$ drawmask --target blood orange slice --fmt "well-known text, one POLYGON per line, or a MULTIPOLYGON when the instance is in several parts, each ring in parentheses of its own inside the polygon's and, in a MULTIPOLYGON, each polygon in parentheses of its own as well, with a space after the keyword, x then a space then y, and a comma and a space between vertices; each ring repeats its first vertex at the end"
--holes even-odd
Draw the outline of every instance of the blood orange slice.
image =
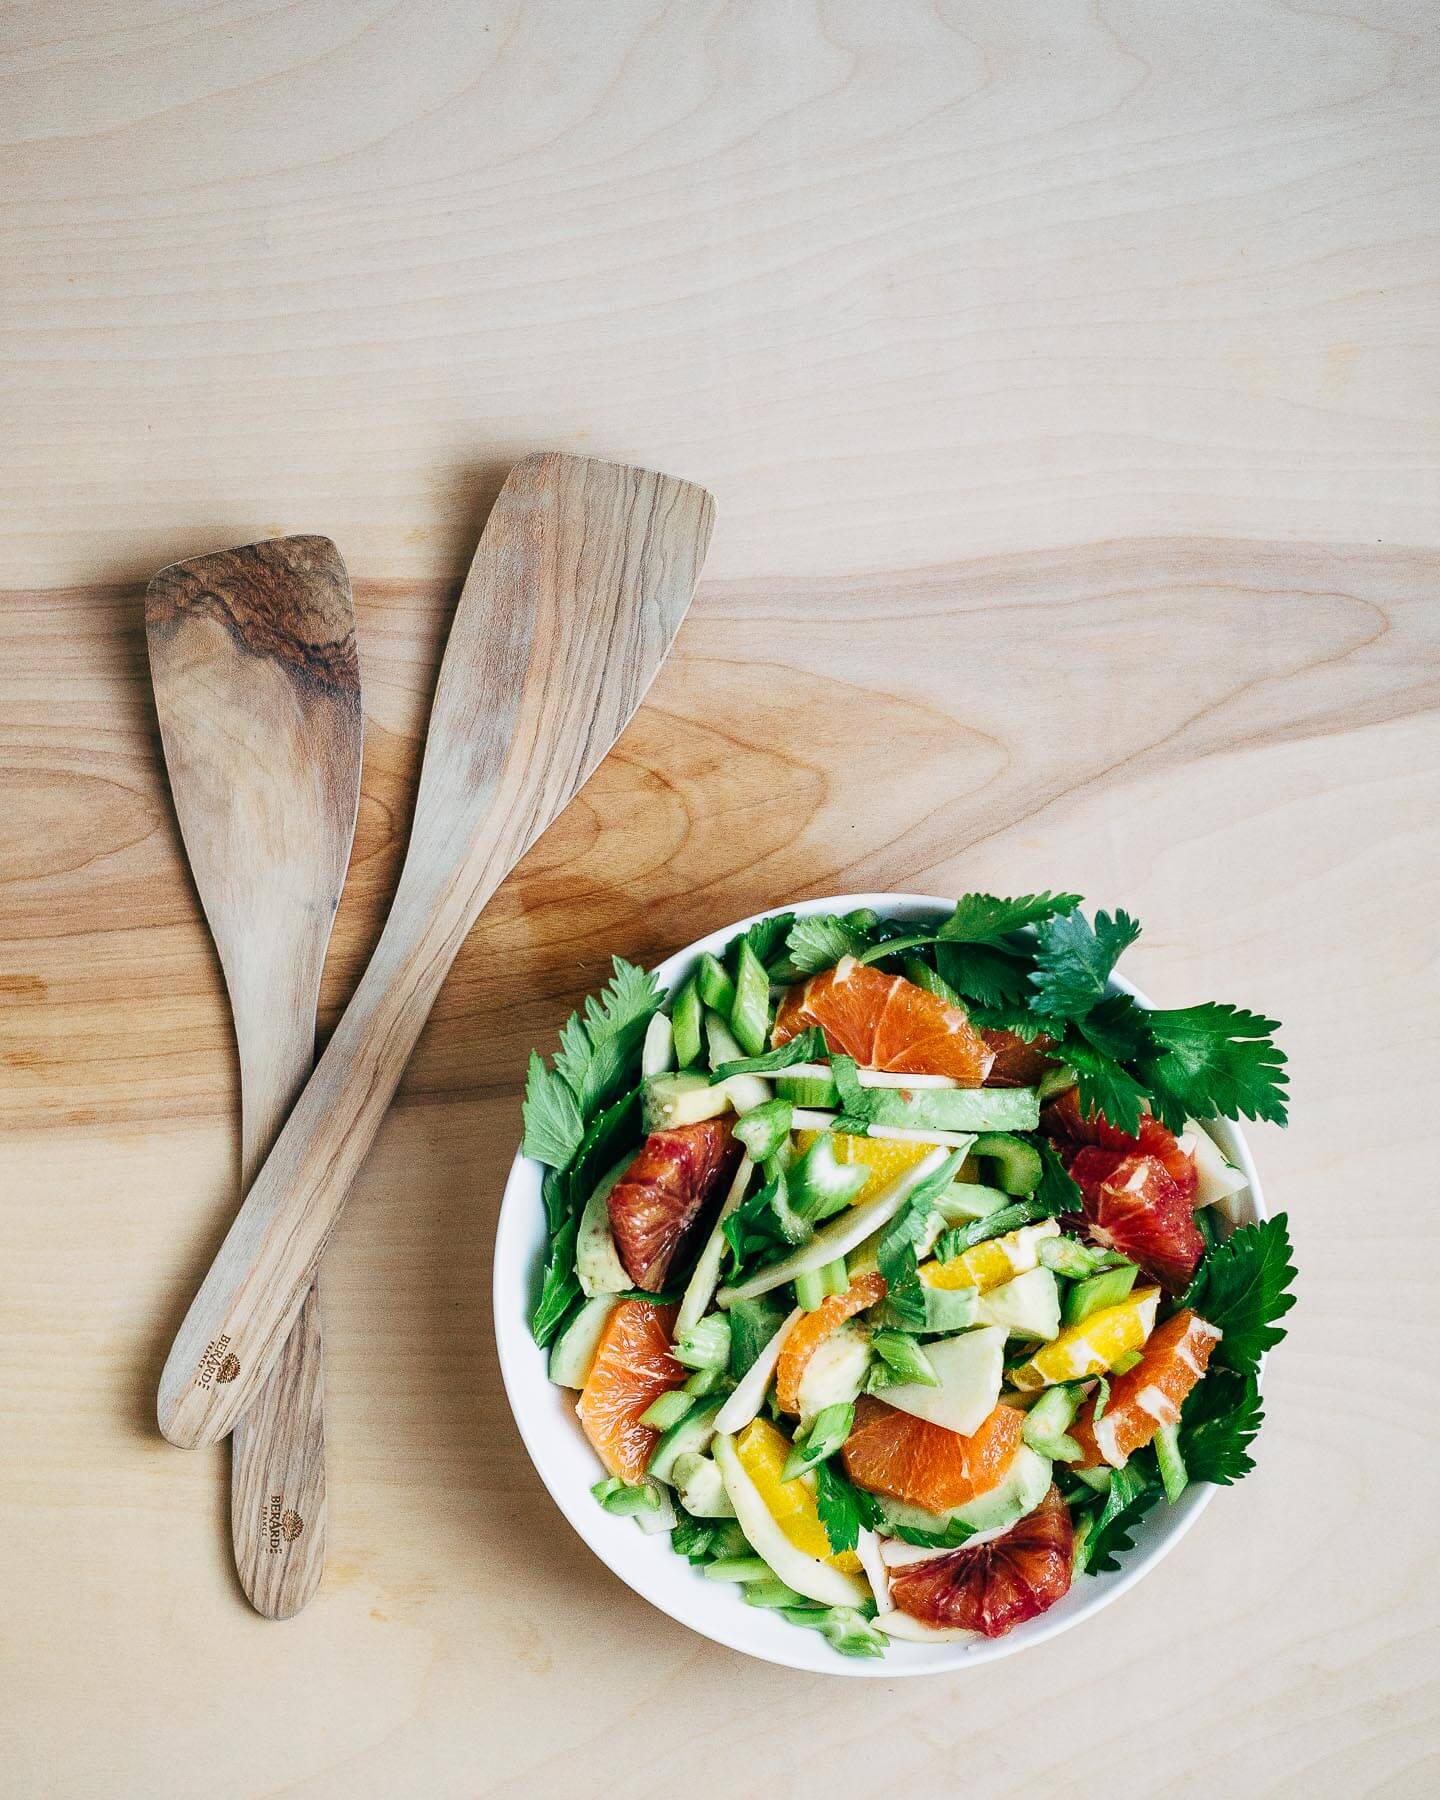
POLYGON ((1206 1245, 1194 1222, 1190 1203, 1158 1157, 1087 1145, 1070 1162, 1070 1173, 1081 1189, 1088 1235, 1100 1246, 1117 1250, 1135 1262, 1170 1292, 1178 1292, 1190 1282, 1206 1245))
POLYGON ((932 1627, 969 1629, 995 1638, 1053 1606, 1069 1589, 1072 1577, 1073 1532, 1068 1509, 1053 1484, 1038 1508, 1019 1521, 1010 1531, 988 1544, 951 1551, 931 1560, 891 1570, 890 1594, 900 1611, 932 1627))
POLYGON ((1142 1115, 1138 1133, 1132 1136, 1111 1125, 1101 1113, 1083 1114, 1075 1090, 1069 1090, 1045 1109, 1045 1125, 1048 1130, 1075 1145, 1093 1145, 1130 1154, 1144 1154, 1156 1157, 1164 1166, 1188 1202, 1193 1203, 1198 1177, 1195 1159, 1161 1121, 1148 1113, 1142 1115))
POLYGON ((1221 1331, 1188 1309, 1182 1309, 1153 1332, 1139 1361, 1129 1372, 1112 1380, 1109 1400, 1097 1424, 1095 1419, 1096 1399, 1089 1400, 1071 1430, 1085 1453, 1083 1466, 1095 1466, 1103 1462, 1121 1468, 1133 1452, 1150 1443, 1160 1428, 1178 1420, 1181 1404, 1203 1375, 1221 1331))
POLYGON ((1055 1059, 1047 1053, 1054 1040, 1042 1035, 1031 1043, 1008 1029, 987 1029, 981 1033, 985 1046, 995 1057, 985 1080, 985 1086, 1035 1086, 1054 1064, 1055 1059))
POLYGON ((980 1086, 994 1058, 963 1010, 902 977, 887 975, 850 957, 788 993, 778 1011, 772 1040, 778 1047, 807 1026, 820 1026, 831 1051, 850 1055, 864 1067, 902 1073, 947 1075, 963 1086, 980 1086))
POLYGON ((849 1318, 884 1299, 887 1290, 886 1281, 876 1272, 872 1271, 855 1278, 845 1294, 826 1298, 814 1311, 802 1314, 785 1338, 776 1369, 776 1398, 781 1411, 796 1414, 800 1413, 799 1388, 806 1369, 820 1343, 849 1318))
POLYGON ((730 1178, 741 1153, 727 1119, 718 1118, 650 1133, 625 1174, 610 1191, 607 1204, 612 1234, 623 1265, 637 1286, 652 1290, 660 1289, 679 1243, 715 1191, 730 1178))
POLYGON ((640 1422, 640 1416, 660 1394, 682 1384, 688 1373, 670 1354, 669 1345, 676 1309, 636 1300, 620 1301, 604 1327, 577 1409, 585 1433, 609 1472, 633 1483, 641 1480, 658 1434, 640 1422))
POLYGON ((1005 1474, 1022 1441, 1023 1413, 999 1404, 969 1438, 895 1409, 872 1397, 863 1396, 856 1403, 853 1429, 842 1450, 849 1479, 864 1489, 941 1513, 963 1504, 994 1487, 1005 1474))

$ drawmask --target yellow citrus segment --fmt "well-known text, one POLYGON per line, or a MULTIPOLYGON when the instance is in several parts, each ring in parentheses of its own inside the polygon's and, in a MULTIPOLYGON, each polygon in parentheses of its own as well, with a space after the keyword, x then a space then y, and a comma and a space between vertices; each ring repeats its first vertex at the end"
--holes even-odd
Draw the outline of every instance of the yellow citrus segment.
POLYGON ((1010 1380, 1019 1391, 1033 1391, 1047 1385, 1110 1371, 1121 1357, 1142 1347, 1154 1327, 1160 1289, 1150 1288, 1136 1292, 1118 1305, 1100 1309, 1044 1346, 1030 1360, 1011 1372, 1010 1380))
MULTIPOLYGON (((851 1200, 856 1205, 874 1197, 886 1185, 924 1159, 936 1146, 931 1143, 878 1139, 836 1132, 833 1137, 833 1150, 837 1163, 866 1167, 870 1172, 870 1180, 851 1200)), ((796 1150, 803 1155, 821 1134, 812 1130, 800 1130, 795 1133, 796 1150)))
POLYGON ((944 1263, 931 1262, 921 1267, 921 1277, 928 1285, 942 1289, 977 1288, 982 1292, 1003 1284, 1038 1267, 1038 1245, 1042 1240, 1060 1234, 1057 1220, 1048 1219, 982 1242, 944 1263))
POLYGON ((789 1441, 768 1419, 756 1418, 736 1437, 735 1448, 738 1459, 789 1541, 804 1553, 827 1562, 847 1573, 859 1573, 862 1566, 854 1552, 832 1554, 816 1505, 814 1475, 809 1473, 787 1483, 781 1477, 791 1446, 789 1441))

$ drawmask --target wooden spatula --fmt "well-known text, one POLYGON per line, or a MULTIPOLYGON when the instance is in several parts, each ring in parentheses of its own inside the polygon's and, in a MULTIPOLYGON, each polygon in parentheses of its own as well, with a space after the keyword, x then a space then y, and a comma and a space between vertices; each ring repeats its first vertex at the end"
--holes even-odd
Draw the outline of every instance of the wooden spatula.
POLYGON ((689 604, 710 538, 714 505, 705 490, 649 471, 559 455, 529 458, 512 471, 491 513, 457 611, 437 684, 409 848, 390 918, 356 992, 233 1225, 175 1341, 162 1377, 157 1410, 161 1429, 176 1444, 194 1446, 223 1436, 249 1408, 281 1350, 357 1171, 376 1133, 442 981, 470 927, 499 883, 605 755, 650 684, 689 604))
MULTIPOLYGON (((314 1063, 315 1013, 324 957, 351 850, 359 796, 362 720, 351 589, 339 552, 327 538, 306 536, 269 541, 171 566, 153 578, 146 599, 147 636, 156 701, 171 788, 194 879, 220 955, 236 1025, 242 1094, 242 1194, 254 1179, 314 1063)), ((315 1289, 308 1285, 281 1354, 233 1439, 232 1534, 239 1579, 257 1611, 277 1619, 295 1614, 314 1591, 323 1567, 326 1515, 320 1311, 315 1289)), ((212 1375, 223 1384, 231 1367, 222 1361, 212 1375)))

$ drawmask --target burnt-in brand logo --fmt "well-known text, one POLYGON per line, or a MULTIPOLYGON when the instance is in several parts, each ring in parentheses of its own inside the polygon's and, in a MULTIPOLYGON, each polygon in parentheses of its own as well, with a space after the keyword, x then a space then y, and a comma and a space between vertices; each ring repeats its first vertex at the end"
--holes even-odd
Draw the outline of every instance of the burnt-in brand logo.
POLYGON ((226 1383, 234 1380, 238 1374, 240 1366, 237 1358, 228 1351, 231 1340, 229 1334, 223 1334, 208 1345, 200 1361, 196 1379, 199 1387, 208 1388, 214 1383, 226 1383))
POLYGON ((298 1540, 304 1529, 304 1519, 293 1509, 284 1508, 282 1497, 278 1494, 269 1496, 266 1511, 267 1554, 279 1554, 284 1545, 298 1540))

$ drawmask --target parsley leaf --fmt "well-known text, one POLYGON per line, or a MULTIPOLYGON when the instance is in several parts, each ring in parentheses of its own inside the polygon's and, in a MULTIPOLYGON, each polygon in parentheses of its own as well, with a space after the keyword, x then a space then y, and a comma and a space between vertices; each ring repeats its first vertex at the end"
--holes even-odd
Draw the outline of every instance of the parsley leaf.
POLYGON ((982 893, 969 893, 958 900, 954 912, 939 929, 937 936, 941 940, 972 944, 999 945, 1011 934, 1056 916, 1070 914, 1080 903, 1081 895, 1068 893, 1052 894, 1047 892, 1004 898, 982 893))
POLYGON ((1114 1471, 1105 1503, 1084 1545, 1085 1570, 1092 1573, 1113 1570, 1119 1567, 1119 1556, 1133 1547, 1135 1530, 1145 1515, 1157 1502, 1162 1491, 1133 1461, 1114 1471))
POLYGON ((1186 1116, 1264 1119, 1283 1126, 1287 1121, 1285 1055, 1272 1041, 1277 1021, 1228 1005, 1209 1003, 1185 1009, 1151 1011, 1145 1015, 1147 1029, 1157 1049, 1146 1059, 1142 1070, 1150 1085, 1157 1114, 1174 1131, 1183 1130, 1186 1116))
POLYGON ((573 1092, 560 1077, 546 1066, 538 1053, 531 1051, 523 1110, 524 1126, 523 1153, 557 1170, 566 1167, 578 1148, 584 1132, 584 1123, 573 1092))
POLYGON ((1224 1332, 1213 1353, 1216 1361, 1243 1374, 1254 1370, 1262 1354, 1281 1340, 1286 1332, 1274 1323, 1292 1308, 1296 1298, 1289 1290, 1295 1275, 1286 1214, 1281 1213, 1264 1222, 1240 1227, 1206 1254, 1182 1301, 1224 1332))
POLYGON ((855 1550, 861 1525, 872 1530, 879 1516, 873 1498, 853 1485, 832 1456, 816 1464, 816 1506, 833 1555, 855 1550))
POLYGON ((1264 1420, 1254 1372, 1242 1375, 1226 1369, 1209 1370, 1184 1403, 1180 1424, 1180 1445, 1191 1478, 1228 1486, 1246 1476, 1255 1466, 1248 1450, 1264 1420))
POLYGON ((586 997, 583 1020, 574 1012, 560 1034, 561 1047, 554 1059, 554 1072, 566 1083, 584 1118, 609 1100, 625 1078, 651 1018, 660 1006, 661 996, 655 976, 615 956, 612 979, 599 995, 586 997))
POLYGON ((1112 915, 1097 911, 1093 927, 1079 911, 1073 911, 1039 923, 1037 929, 1036 968, 1029 978, 1036 991, 1030 1007, 1037 1015, 1077 1020, 1085 1017, 1105 997, 1109 978, 1121 953, 1140 936, 1140 923, 1121 910, 1112 915))
POLYGON ((791 926, 787 941, 789 963, 798 974, 812 974, 831 967, 846 955, 859 955, 871 944, 870 931, 838 916, 821 914, 800 918, 791 926))

